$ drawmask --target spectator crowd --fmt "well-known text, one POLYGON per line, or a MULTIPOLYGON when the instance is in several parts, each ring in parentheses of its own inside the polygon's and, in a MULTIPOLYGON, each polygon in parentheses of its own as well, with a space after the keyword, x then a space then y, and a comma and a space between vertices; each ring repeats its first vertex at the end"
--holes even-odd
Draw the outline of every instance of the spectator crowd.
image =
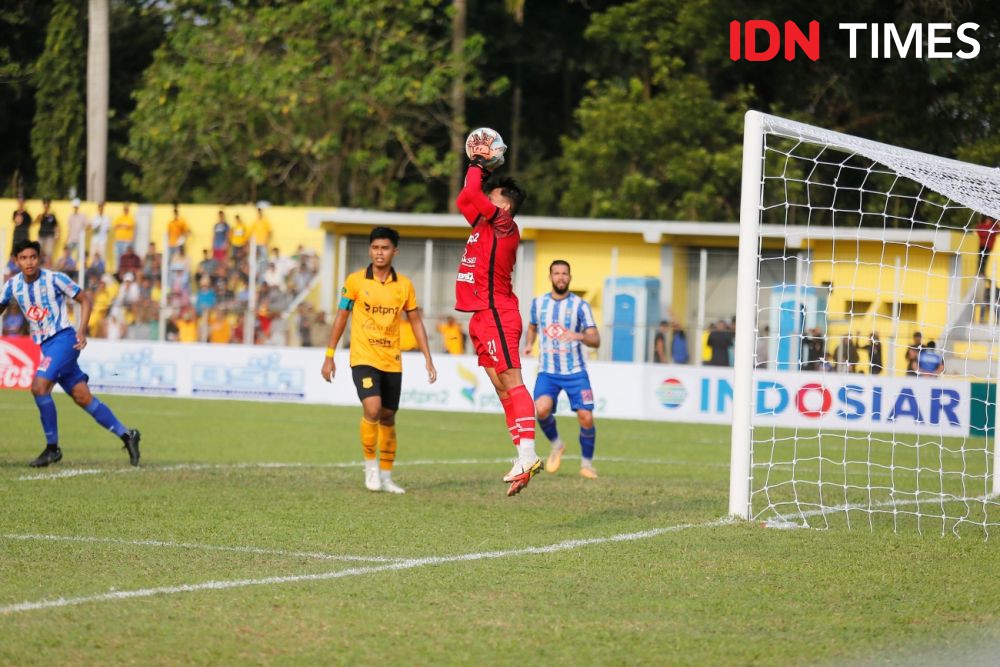
MULTIPOLYGON (((272 244, 272 228, 262 208, 257 209, 257 219, 249 226, 237 214, 230 224, 225 211, 220 210, 212 232, 211 247, 203 249, 197 261, 188 254, 190 228, 176 205, 167 228, 167 253, 166 258, 153 241, 144 249, 136 248, 136 221, 127 203, 113 220, 105 213, 105 203, 98 203, 96 214, 90 219, 80 212, 80 200, 72 201, 73 211, 66 222, 66 239, 57 255, 62 229, 47 200, 42 201, 42 212, 33 219, 21 198, 12 216, 13 230, 12 244, 33 237, 41 244, 43 266, 71 275, 91 294, 93 306, 88 335, 108 339, 156 340, 161 337, 160 327, 164 325, 163 339, 184 342, 240 343, 248 339, 257 344, 291 344, 290 338, 300 338, 303 345, 316 340, 316 331, 302 337, 302 321, 325 328, 324 314, 307 312, 309 306, 294 307, 311 288, 319 269, 319 257, 300 246, 291 256, 283 256, 272 244), (253 294, 255 298, 255 312, 247 316, 253 294), (78 266, 82 250, 84 267, 78 266), (255 257, 250 256, 251 247, 256 247, 255 257), (247 337, 246 326, 254 327, 247 337)), ((28 321, 12 304, 3 317, 3 335, 26 334, 28 321)), ((2 277, 5 281, 19 270, 11 252, 2 277)))

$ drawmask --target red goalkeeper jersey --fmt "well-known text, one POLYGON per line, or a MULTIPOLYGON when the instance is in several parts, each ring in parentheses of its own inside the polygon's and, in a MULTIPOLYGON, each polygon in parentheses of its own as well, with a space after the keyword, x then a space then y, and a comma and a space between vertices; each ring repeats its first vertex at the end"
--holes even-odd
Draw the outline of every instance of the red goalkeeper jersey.
POLYGON ((491 203, 482 190, 483 171, 477 167, 470 167, 467 172, 464 186, 457 199, 457 206, 472 228, 456 277, 456 310, 470 312, 490 309, 501 310, 519 310, 518 301, 512 289, 512 277, 520 237, 518 227, 509 213, 491 203))

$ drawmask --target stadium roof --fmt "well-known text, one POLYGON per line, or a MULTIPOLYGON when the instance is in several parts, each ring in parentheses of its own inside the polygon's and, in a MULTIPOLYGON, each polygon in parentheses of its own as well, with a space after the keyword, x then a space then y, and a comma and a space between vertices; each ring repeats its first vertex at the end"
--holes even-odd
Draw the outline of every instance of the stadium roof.
MULTIPOLYGON (((646 242, 655 244, 662 243, 665 237, 712 237, 737 239, 739 235, 739 222, 658 221, 630 219, 606 219, 530 216, 519 216, 516 221, 523 230, 605 233, 632 233, 642 235, 646 242)), ((811 240, 864 241, 881 241, 929 246, 939 251, 958 250, 958 241, 953 241, 954 230, 943 228, 932 230, 888 229, 870 227, 790 226, 764 224, 761 235, 767 238, 786 238, 787 247, 801 247, 807 235, 811 240)), ((308 212, 308 226, 321 230, 326 225, 351 224, 371 226, 385 225, 398 228, 417 227, 464 228, 468 225, 460 214, 401 213, 349 208, 312 210, 308 212)))

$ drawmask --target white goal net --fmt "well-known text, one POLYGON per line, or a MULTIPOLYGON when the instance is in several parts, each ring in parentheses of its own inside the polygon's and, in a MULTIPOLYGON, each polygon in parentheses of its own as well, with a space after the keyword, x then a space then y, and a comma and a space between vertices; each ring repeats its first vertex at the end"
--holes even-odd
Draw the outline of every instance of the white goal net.
POLYGON ((993 432, 1000 361, 1000 259, 980 249, 994 232, 991 220, 1000 217, 1000 170, 950 160, 749 111, 745 129, 738 289, 730 507, 732 515, 780 526, 839 526, 987 536, 1000 522, 998 461, 993 432))

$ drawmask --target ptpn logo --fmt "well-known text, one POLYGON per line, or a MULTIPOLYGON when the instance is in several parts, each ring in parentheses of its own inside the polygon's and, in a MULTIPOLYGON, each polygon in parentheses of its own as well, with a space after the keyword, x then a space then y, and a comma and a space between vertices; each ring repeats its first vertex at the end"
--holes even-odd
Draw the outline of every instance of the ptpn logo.
MULTIPOLYGON (((973 36, 980 24, 964 22, 955 29, 951 23, 915 23, 903 28, 891 23, 838 23, 838 30, 845 33, 850 59, 858 59, 863 52, 873 59, 951 59, 955 57, 969 59, 977 57, 981 50, 979 41, 973 36)), ((802 55, 813 61, 819 60, 821 47, 819 21, 810 21, 804 29, 791 20, 785 21, 781 27, 773 21, 756 19, 743 22, 734 20, 729 23, 729 58, 734 61, 746 60, 753 62, 772 61, 781 53, 786 61, 793 61, 802 55)))

